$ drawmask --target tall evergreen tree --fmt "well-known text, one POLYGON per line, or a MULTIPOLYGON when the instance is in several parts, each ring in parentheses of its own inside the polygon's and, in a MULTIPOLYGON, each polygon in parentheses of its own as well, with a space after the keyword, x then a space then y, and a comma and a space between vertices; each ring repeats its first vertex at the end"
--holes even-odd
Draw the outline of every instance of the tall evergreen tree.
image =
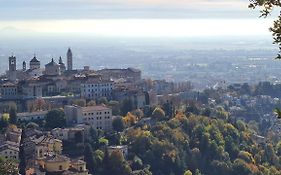
POLYGON ((17 115, 16 108, 12 107, 11 107, 9 111, 9 122, 12 124, 17 124, 17 115))
POLYGON ((19 166, 19 172, 21 175, 25 175, 26 173, 26 162, 24 150, 24 139, 26 138, 25 129, 22 130, 20 145, 19 150, 19 161, 20 159, 19 166))
POLYGON ((84 153, 84 159, 86 163, 86 166, 90 173, 93 174, 94 172, 94 163, 95 165, 93 157, 93 151, 91 145, 87 143, 85 146, 84 153))
POLYGON ((104 151, 103 166, 103 175, 111 175, 110 168, 110 163, 109 154, 107 146, 106 146, 104 151))
POLYGON ((134 109, 133 101, 129 98, 128 98, 124 100, 123 101, 121 107, 121 111, 122 115, 126 115, 126 114, 134 109))

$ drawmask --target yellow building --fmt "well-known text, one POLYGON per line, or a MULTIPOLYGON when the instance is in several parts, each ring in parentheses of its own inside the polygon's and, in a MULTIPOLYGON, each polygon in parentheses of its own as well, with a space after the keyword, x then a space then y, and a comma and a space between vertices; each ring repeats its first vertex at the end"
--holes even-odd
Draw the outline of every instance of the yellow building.
POLYGON ((86 168, 86 164, 84 161, 80 160, 71 161, 68 157, 60 155, 55 155, 57 156, 50 156, 38 161, 38 163, 46 172, 51 173, 60 173, 64 175, 88 175, 88 171, 86 168))
POLYGON ((45 136, 42 136, 33 140, 32 140, 35 144, 35 156, 37 159, 44 158, 46 154, 47 155, 52 155, 61 154, 62 150, 62 141, 58 139, 54 139, 53 136, 49 135, 45 136))
POLYGON ((68 157, 60 155, 55 155, 57 156, 49 156, 43 159, 44 160, 39 160, 38 163, 42 168, 48 172, 62 172, 68 170, 70 166, 70 159, 68 157))

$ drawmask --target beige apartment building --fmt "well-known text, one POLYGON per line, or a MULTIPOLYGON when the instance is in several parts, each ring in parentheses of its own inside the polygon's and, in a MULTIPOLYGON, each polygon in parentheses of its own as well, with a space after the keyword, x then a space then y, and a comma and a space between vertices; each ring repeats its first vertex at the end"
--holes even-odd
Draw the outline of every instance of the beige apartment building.
POLYGON ((112 109, 102 105, 98 105, 100 106, 79 107, 81 106, 65 106, 64 110, 66 115, 67 124, 69 125, 84 124, 88 124, 92 126, 93 128, 108 131, 112 130, 112 109))

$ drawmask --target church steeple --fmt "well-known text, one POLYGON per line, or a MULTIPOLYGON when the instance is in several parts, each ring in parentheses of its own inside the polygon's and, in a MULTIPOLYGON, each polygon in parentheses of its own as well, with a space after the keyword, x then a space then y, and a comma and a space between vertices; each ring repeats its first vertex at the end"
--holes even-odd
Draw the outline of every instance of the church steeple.
POLYGON ((59 60, 59 64, 63 64, 62 57, 60 55, 59 60))
POLYGON ((73 60, 72 56, 72 52, 70 48, 68 48, 67 55, 67 70, 72 70, 73 68, 73 61, 72 58, 73 60))
POLYGON ((25 71, 26 71, 26 62, 24 60, 23 63, 22 70, 25 71))
POLYGON ((59 64, 61 72, 63 73, 66 69, 65 65, 62 60, 62 58, 60 55, 59 60, 59 64))

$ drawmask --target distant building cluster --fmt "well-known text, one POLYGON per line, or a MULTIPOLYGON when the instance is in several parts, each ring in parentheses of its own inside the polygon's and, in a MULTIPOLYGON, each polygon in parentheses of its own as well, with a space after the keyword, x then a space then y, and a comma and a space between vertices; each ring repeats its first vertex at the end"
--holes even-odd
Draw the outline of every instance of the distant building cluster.
POLYGON ((89 66, 85 66, 84 69, 73 69, 73 55, 71 49, 69 48, 66 55, 67 59, 67 65, 64 64, 62 57, 59 56, 58 63, 52 58, 50 62, 46 64, 44 68, 42 68, 40 60, 35 56, 29 61, 29 69, 25 60, 22 64, 22 69, 17 70, 17 60, 15 56, 9 56, 9 68, 4 77, 1 77, 0 84, 0 100, 21 100, 32 99, 40 97, 57 96, 57 95, 70 94, 81 97, 86 99, 97 100, 103 97, 109 99, 113 99, 113 91, 115 83, 125 82, 128 83, 135 83, 141 80, 141 71, 133 68, 123 69, 106 69, 94 71, 89 68, 89 66))
POLYGON ((4 134, 0 134, 0 156, 5 158, 8 159, 13 159, 18 160, 19 158, 19 149, 21 138, 22 129, 15 127, 11 127, 7 129, 7 130, 4 134))

